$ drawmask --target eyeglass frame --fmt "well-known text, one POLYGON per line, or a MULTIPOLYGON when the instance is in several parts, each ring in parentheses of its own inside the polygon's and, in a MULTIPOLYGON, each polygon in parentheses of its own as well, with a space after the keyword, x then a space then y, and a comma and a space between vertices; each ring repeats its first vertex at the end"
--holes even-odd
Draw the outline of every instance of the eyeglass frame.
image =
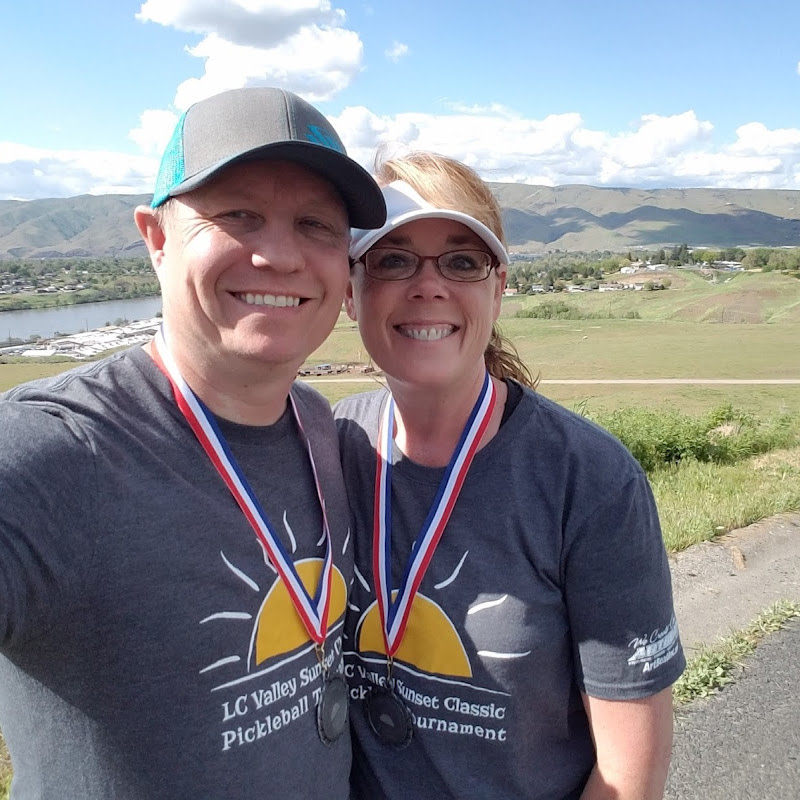
POLYGON ((477 283, 487 280, 493 269, 500 267, 500 262, 494 253, 478 248, 458 248, 446 251, 437 255, 422 255, 408 249, 391 246, 380 246, 371 248, 358 258, 353 260, 353 264, 362 263, 366 275, 375 280, 393 282, 412 279, 421 271, 427 261, 433 261, 439 275, 446 280, 456 283, 477 283), (367 257, 371 252, 383 250, 405 253, 415 256, 419 260, 414 271, 409 275, 401 277, 381 277, 371 274, 367 265, 367 257), (452 253, 480 253, 489 257, 488 268, 484 277, 466 280, 450 277, 443 272, 439 259, 452 253))

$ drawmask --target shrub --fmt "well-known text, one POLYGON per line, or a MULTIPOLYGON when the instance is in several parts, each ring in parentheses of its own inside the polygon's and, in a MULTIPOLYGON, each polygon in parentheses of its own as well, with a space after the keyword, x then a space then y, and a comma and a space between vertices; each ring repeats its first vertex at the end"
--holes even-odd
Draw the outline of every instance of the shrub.
POLYGON ((625 408, 600 417, 595 420, 622 441, 646 472, 652 472, 659 467, 690 460, 723 464, 733 464, 755 455, 782 447, 789 447, 799 439, 796 422, 788 414, 762 424, 751 415, 737 410, 729 404, 714 409, 705 416, 694 418, 666 408, 661 410, 625 408))

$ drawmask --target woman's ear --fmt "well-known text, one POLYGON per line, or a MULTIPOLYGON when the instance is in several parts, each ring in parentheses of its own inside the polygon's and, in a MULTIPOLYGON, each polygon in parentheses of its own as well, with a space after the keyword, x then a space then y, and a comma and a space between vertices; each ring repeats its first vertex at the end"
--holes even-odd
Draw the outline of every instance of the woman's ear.
POLYGON ((357 316, 353 292, 353 278, 351 277, 347 284, 344 301, 346 312, 350 319, 357 322, 357 316))
POLYGON ((494 321, 496 322, 500 316, 502 304, 502 298, 504 294, 507 283, 507 268, 503 265, 501 265, 496 268, 497 278, 495 287, 494 306, 494 321))

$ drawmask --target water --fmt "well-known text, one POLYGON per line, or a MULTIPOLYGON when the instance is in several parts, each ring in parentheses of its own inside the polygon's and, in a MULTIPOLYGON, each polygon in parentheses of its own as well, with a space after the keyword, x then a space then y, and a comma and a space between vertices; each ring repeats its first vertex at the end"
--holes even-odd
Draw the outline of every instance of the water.
POLYGON ((0 312, 0 346, 12 339, 28 339, 35 334, 45 339, 55 337, 57 333, 68 334, 99 328, 109 323, 113 324, 119 319, 130 321, 154 318, 161 310, 161 297, 157 296, 124 300, 108 301, 53 308, 0 312))

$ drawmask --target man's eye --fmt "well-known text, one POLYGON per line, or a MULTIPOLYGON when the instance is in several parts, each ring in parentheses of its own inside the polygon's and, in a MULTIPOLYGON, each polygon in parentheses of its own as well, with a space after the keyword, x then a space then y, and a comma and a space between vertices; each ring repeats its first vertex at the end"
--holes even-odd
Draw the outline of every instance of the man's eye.
POLYGON ((329 230, 331 226, 327 223, 320 219, 314 218, 305 218, 300 221, 300 224, 303 226, 312 229, 325 230, 329 230))
POLYGON ((241 209, 234 209, 229 211, 224 212, 220 216, 224 218, 237 221, 240 220, 249 220, 254 218, 256 216, 251 212, 241 209))
POLYGON ((347 225, 325 217, 306 217, 299 219, 298 224, 299 228, 308 234, 317 237, 322 237, 327 241, 329 240, 334 243, 346 240, 349 232, 347 225))

